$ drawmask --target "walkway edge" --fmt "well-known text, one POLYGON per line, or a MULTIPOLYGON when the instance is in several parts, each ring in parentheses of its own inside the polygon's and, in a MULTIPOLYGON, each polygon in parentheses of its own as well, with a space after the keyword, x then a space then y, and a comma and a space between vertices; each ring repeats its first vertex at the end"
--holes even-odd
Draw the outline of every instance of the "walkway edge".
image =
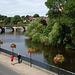
MULTIPOLYGON (((47 74, 56 75, 58 75, 56 73, 49 71, 40 67, 33 64, 32 63, 32 67, 40 70, 47 73, 47 74)), ((30 63, 26 62, 27 61, 22 60, 22 64, 23 63, 29 66, 30 66, 30 63)), ((1 52, 2 54, 8 57, 10 57, 10 55, 5 53, 1 52)), ((17 60, 16 56, 14 59, 17 60)), ((10 66, 9 68, 11 68, 10 66)), ((16 72, 18 72, 17 70, 16 72)), ((20 74, 22 74, 21 72, 20 74)), ((4 65, 5 65, 5 64, 4 63, 4 65)), ((7 64, 7 66, 8 66, 8 65, 7 64)), ((14 69, 13 68, 13 70, 14 70, 14 69)))

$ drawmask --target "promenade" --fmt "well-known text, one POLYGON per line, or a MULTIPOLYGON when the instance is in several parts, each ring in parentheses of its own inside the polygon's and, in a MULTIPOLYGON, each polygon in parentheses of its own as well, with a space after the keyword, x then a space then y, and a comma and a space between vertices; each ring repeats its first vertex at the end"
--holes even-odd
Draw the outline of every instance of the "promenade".
POLYGON ((33 65, 32 66, 31 68, 29 65, 29 64, 23 61, 23 62, 19 64, 18 62, 17 64, 17 58, 14 58, 14 62, 13 60, 14 65, 11 65, 10 57, 11 56, 4 53, 1 52, 0 55, 0 64, 2 64, 7 67, 20 74, 21 75, 58 75, 54 73, 40 68, 33 65))
POLYGON ((20 74, 11 69, 6 66, 4 66, 4 65, 0 63, 0 75, 20 75, 20 74))

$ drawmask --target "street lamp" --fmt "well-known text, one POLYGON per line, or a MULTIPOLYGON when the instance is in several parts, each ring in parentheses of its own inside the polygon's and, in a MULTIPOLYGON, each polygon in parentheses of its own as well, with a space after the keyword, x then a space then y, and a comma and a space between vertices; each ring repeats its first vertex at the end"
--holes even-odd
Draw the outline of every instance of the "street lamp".
MULTIPOLYGON (((57 54, 54 58, 54 62, 57 63, 61 63, 65 60, 64 59, 63 55, 59 54, 57 54)), ((58 75, 59 75, 59 66, 58 68, 58 75)))
POLYGON ((0 39, 0 54, 1 52, 1 44, 3 44, 3 43, 0 39))
POLYGON ((29 48, 27 51, 28 54, 29 52, 30 56, 30 67, 32 67, 32 63, 31 60, 32 62, 31 55, 32 54, 34 54, 34 49, 33 48, 29 48))
POLYGON ((1 44, 3 44, 3 43, 0 39, 0 47, 1 49, 1 44))
POLYGON ((16 48, 16 46, 13 42, 10 46, 12 49, 12 54, 14 57, 14 48, 16 48))

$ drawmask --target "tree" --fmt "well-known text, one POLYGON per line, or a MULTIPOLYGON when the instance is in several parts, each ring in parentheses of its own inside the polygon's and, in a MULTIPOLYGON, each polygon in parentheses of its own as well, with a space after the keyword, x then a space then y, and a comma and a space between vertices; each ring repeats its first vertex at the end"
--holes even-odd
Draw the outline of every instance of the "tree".
POLYGON ((48 36, 49 32, 50 33, 52 29, 52 25, 47 25, 47 26, 43 32, 44 36, 48 36))
POLYGON ((26 20, 26 17, 24 16, 20 17, 24 20, 26 20))
POLYGON ((75 30, 74 31, 75 25, 75 7, 74 9, 75 5, 75 0, 47 0, 47 2, 45 2, 46 6, 50 9, 49 10, 47 14, 50 21, 49 24, 50 25, 53 23, 58 23, 59 25, 60 27, 59 28, 59 30, 57 29, 54 30, 54 26, 55 27, 58 28, 58 27, 57 27, 58 25, 55 26, 56 25, 53 25, 52 30, 49 34, 49 39, 51 44, 60 44, 70 48, 73 46, 75 46, 75 42, 74 44, 75 40, 75 34, 74 36, 75 30), (60 30, 60 34, 58 35, 56 34, 59 34, 55 32, 55 30, 59 32, 60 30))
POLYGON ((11 19, 12 18, 8 17, 4 19, 3 22, 5 25, 10 24, 11 19))
POLYGON ((40 23, 47 26, 47 24, 45 20, 42 20, 40 23))
POLYGON ((26 14, 26 18, 28 21, 30 16, 28 14, 27 16, 26 14))
POLYGON ((57 18, 59 13, 60 13, 59 8, 60 10, 60 4, 62 4, 60 1, 56 0, 47 0, 47 2, 45 2, 46 6, 50 9, 49 10, 47 14, 49 18, 57 18))
POLYGON ((40 16, 38 14, 34 14, 33 17, 35 17, 35 18, 40 16))
POLYGON ((2 17, 2 21, 3 20, 8 17, 3 15, 2 17))
POLYGON ((58 45, 58 42, 60 34, 60 25, 57 23, 56 22, 52 28, 52 30, 49 34, 49 40, 50 44, 56 45, 57 43, 58 45))
POLYGON ((54 20, 55 19, 56 21, 56 18, 60 18, 64 16, 70 17, 71 18, 75 18, 75 7, 74 9, 75 5, 75 0, 47 0, 47 2, 45 2, 45 4, 49 9, 48 13, 47 14, 49 18, 54 20))
POLYGON ((8 17, 3 15, 0 15, 0 23, 1 25, 9 23, 8 22, 8 17))
POLYGON ((15 16, 11 18, 11 24, 17 24, 17 22, 23 21, 20 17, 19 15, 15 15, 15 16))

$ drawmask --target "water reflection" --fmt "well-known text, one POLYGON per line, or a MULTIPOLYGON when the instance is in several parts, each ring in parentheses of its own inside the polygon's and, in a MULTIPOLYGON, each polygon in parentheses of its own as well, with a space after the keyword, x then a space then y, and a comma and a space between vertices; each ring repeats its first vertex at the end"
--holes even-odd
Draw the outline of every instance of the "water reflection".
POLYGON ((30 40, 26 40, 26 46, 28 46, 30 48, 34 48, 35 49, 35 53, 41 54, 45 55, 44 56, 45 61, 49 64, 54 65, 59 67, 70 71, 75 72, 75 51, 74 50, 70 50, 68 49, 62 48, 51 46, 45 46, 42 44, 38 43, 34 43, 30 40), (59 54, 58 53, 63 55, 65 59, 66 60, 62 63, 54 63, 54 62, 53 58, 57 55, 55 54, 59 54))

